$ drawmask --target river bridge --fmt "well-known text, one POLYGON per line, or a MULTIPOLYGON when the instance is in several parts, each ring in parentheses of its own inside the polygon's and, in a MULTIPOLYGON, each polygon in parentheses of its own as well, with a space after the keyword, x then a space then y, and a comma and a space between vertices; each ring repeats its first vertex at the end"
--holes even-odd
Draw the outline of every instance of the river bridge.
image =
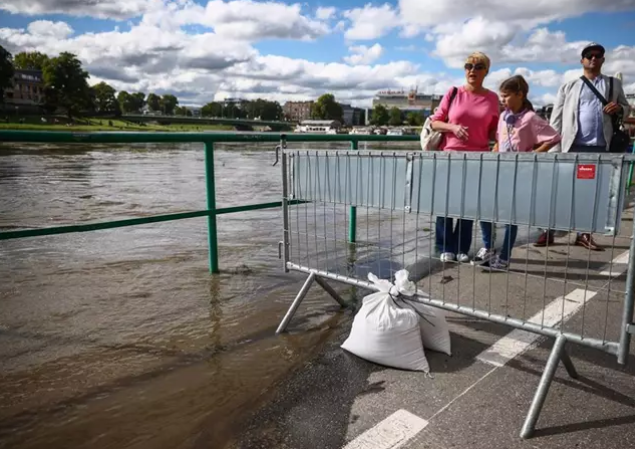
POLYGON ((176 124, 183 124, 194 125, 198 124, 217 125, 227 125, 232 126, 238 131, 254 131, 254 128, 261 128, 268 127, 272 131, 290 131, 294 129, 297 124, 296 122, 268 120, 256 120, 250 119, 228 118, 197 117, 193 117, 170 115, 154 115, 132 114, 126 114, 121 117, 122 120, 139 123, 155 122, 163 125, 176 124))

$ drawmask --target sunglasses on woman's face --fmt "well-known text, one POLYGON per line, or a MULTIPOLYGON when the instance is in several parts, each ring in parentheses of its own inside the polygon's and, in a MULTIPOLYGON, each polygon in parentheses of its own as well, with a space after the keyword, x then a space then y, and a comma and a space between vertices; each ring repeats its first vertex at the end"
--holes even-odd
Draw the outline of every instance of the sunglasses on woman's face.
POLYGON ((473 69, 479 71, 484 70, 486 69, 486 65, 481 63, 474 64, 470 63, 466 63, 464 66, 464 67, 466 71, 470 71, 473 69))

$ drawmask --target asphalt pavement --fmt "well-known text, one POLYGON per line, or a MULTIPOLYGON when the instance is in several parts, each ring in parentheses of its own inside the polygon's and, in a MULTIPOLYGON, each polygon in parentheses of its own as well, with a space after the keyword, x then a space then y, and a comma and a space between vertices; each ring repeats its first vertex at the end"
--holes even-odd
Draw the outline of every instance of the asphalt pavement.
MULTIPOLYGON (((571 379, 560 363, 532 439, 522 440, 519 434, 553 344, 553 339, 515 330, 508 326, 448 312, 453 356, 426 351, 433 375, 392 369, 364 361, 339 348, 348 335, 354 312, 345 310, 345 320, 328 324, 336 327, 336 337, 317 358, 312 359, 267 394, 264 405, 244 420, 241 434, 228 446, 234 449, 359 449, 401 448, 405 449, 494 448, 635 448, 635 349, 632 344, 628 366, 619 366, 614 355, 569 342, 566 347, 579 374, 578 380, 571 379)), ((618 340, 625 286, 629 244, 632 227, 632 212, 626 212, 618 238, 598 236, 597 240, 608 248, 603 252, 591 252, 573 245, 574 235, 561 236, 551 248, 537 248, 525 243, 514 250, 510 274, 485 272, 469 265, 434 266, 418 283, 420 289, 430 292, 432 297, 534 322, 563 327, 565 331, 608 341, 618 340)), ((289 333, 308 331, 292 322, 289 333)))

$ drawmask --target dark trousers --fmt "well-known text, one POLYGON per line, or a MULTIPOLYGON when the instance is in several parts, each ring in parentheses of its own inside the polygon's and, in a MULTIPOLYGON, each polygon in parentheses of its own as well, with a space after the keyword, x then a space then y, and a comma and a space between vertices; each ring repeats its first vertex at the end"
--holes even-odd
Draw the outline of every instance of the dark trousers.
POLYGON ((444 217, 437 217, 436 222, 435 242, 437 251, 441 253, 468 254, 472 241, 473 220, 456 219, 456 227, 452 218, 444 217))

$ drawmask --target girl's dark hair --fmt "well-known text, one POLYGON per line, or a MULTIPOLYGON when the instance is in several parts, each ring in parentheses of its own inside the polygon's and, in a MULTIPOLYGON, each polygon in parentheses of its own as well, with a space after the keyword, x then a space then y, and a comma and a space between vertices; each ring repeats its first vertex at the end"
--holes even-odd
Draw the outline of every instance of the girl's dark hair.
POLYGON ((524 109, 534 111, 533 105, 528 99, 529 86, 527 82, 522 75, 516 75, 507 79, 501 83, 500 87, 500 91, 504 92, 515 93, 515 94, 522 93, 524 97, 523 104, 524 109))

